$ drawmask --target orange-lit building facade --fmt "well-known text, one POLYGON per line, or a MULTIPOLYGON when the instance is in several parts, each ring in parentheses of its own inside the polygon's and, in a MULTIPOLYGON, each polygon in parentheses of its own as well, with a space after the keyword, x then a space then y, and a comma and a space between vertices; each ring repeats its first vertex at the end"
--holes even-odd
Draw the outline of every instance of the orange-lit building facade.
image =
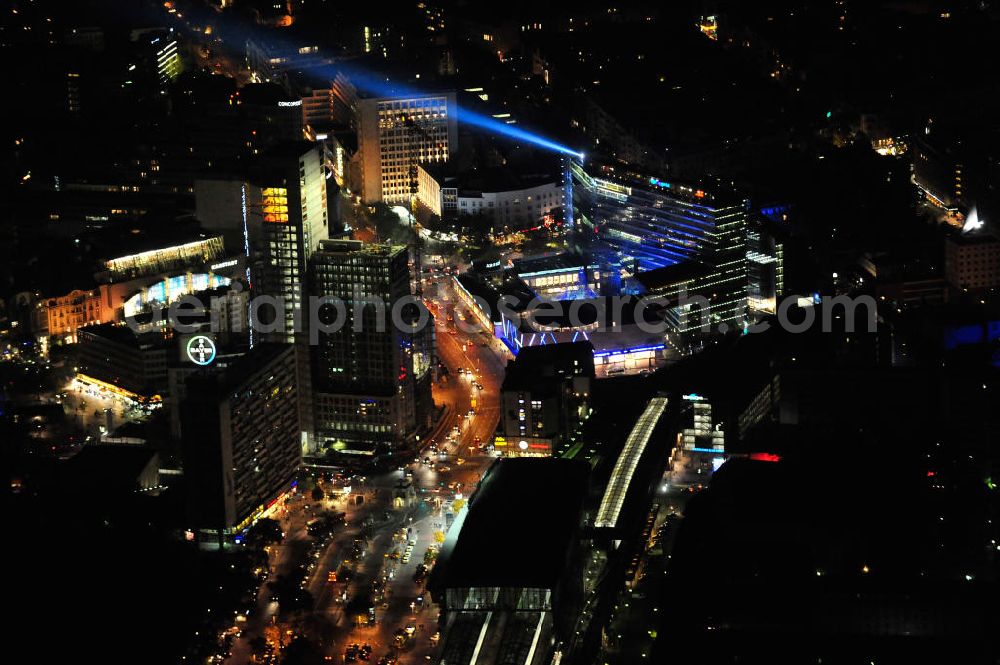
POLYGON ((64 343, 75 343, 77 331, 82 326, 116 321, 124 295, 124 285, 100 285, 93 290, 75 290, 65 295, 46 299, 39 302, 39 311, 38 322, 46 328, 49 337, 64 343))

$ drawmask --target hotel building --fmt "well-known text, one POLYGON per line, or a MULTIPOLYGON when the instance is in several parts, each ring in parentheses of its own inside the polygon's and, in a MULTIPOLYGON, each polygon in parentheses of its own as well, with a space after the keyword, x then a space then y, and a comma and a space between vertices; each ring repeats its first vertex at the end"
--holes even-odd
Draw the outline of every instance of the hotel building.
POLYGON ((457 148, 456 98, 454 93, 404 98, 363 98, 357 101, 357 123, 359 147, 356 157, 360 173, 362 200, 367 203, 381 202, 406 205, 417 194, 418 164, 447 162, 457 148))

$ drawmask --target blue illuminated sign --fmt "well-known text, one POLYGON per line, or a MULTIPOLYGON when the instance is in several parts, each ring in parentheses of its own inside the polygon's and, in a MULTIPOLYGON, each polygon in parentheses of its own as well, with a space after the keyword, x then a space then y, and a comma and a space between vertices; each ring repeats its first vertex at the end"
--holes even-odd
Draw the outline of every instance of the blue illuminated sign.
POLYGON ((596 352, 594 354, 594 358, 615 355, 624 355, 634 353, 661 350, 665 348, 664 344, 651 346, 635 347, 626 349, 596 352))

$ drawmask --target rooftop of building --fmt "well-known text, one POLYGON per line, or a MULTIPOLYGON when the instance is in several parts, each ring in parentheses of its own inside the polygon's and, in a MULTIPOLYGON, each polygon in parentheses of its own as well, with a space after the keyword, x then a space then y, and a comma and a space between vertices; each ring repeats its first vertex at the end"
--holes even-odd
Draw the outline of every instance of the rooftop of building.
POLYGON ((140 445, 86 445, 66 463, 66 476, 76 479, 70 482, 93 487, 118 487, 127 486, 135 482, 138 477, 157 456, 156 450, 140 445))
POLYGON ((565 571, 567 558, 581 518, 581 511, 587 488, 588 468, 585 463, 555 458, 511 458, 498 460, 485 474, 478 489, 469 500, 466 513, 460 514, 446 540, 432 575, 432 585, 441 588, 496 587, 554 589, 565 571))
POLYGON ((514 271, 522 276, 545 272, 568 270, 588 267, 596 263, 581 254, 570 252, 559 253, 559 254, 543 256, 532 256, 513 260, 514 271))
POLYGON ((239 356, 225 368, 211 367, 200 370, 187 378, 188 392, 201 391, 209 392, 221 397, 237 389, 257 373, 286 353, 292 354, 292 346, 287 344, 273 343, 259 343, 246 353, 239 356))
POLYGON ((713 209, 742 204, 743 198, 730 185, 719 182, 694 182, 687 180, 680 180, 660 174, 643 171, 624 164, 594 159, 584 163, 584 170, 589 176, 603 179, 614 183, 650 191, 665 196, 713 209))
POLYGON ((635 279, 648 292, 654 292, 684 283, 704 274, 706 268, 704 264, 694 261, 685 261, 685 262, 667 266, 649 271, 636 274, 635 279))
POLYGON ((79 329, 78 333, 82 340, 91 335, 106 340, 119 344, 136 348, 151 348, 168 346, 169 342, 161 332, 138 333, 128 326, 115 323, 104 323, 102 324, 88 325, 79 329))
POLYGON ((304 139, 302 140, 282 141, 271 146, 264 151, 261 155, 260 161, 266 171, 269 160, 293 157, 298 158, 306 154, 310 151, 319 146, 319 144, 304 139))
POLYGON ((562 179, 559 164, 554 162, 541 165, 533 164, 530 169, 523 168, 519 169, 508 166, 462 169, 452 162, 421 164, 421 168, 434 178, 441 187, 458 188, 460 196, 474 197, 487 193, 513 192, 549 184, 559 183, 562 179))
POLYGON ((80 242, 99 256, 107 260, 125 257, 206 240, 216 236, 204 232, 195 218, 161 219, 110 227, 86 234, 80 238, 80 242))
POLYGON ((206 102, 228 105, 232 96, 238 92, 236 81, 229 77, 210 74, 204 72, 187 70, 181 75, 175 84, 175 88, 182 102, 191 105, 200 105, 206 102))
POLYGON ((495 323, 500 323, 502 311, 499 305, 501 298, 506 298, 506 302, 512 310, 517 311, 523 310, 537 295, 519 278, 509 273, 498 285, 481 272, 472 270, 456 277, 460 286, 472 296, 481 299, 489 305, 489 313, 495 323))
POLYGON ((972 231, 960 233, 955 233, 948 236, 948 241, 957 245, 966 246, 988 245, 993 244, 1000 243, 1000 237, 991 229, 984 227, 972 231))
POLYGON ((517 323, 519 331, 527 333, 584 330, 589 333, 600 331, 609 335, 621 334, 623 328, 635 326, 642 316, 647 323, 656 321, 657 313, 663 308, 658 304, 635 296, 602 296, 563 300, 544 299, 535 302, 535 293, 528 291, 530 295, 526 298, 516 295, 505 303, 509 310, 526 313, 517 323), (528 310, 533 310, 528 317, 528 310))
POLYGON ((499 298, 499 294, 496 288, 486 281, 481 278, 478 274, 471 272, 467 272, 455 277, 459 286, 474 298, 478 298, 489 304, 489 311, 494 322, 499 323, 500 321, 498 308, 494 306, 497 302, 499 298))
POLYGON ((240 103, 267 105, 277 105, 281 102, 300 102, 299 98, 288 93, 285 88, 275 83, 267 82, 249 83, 235 93, 240 103))
POLYGON ((392 59, 387 59, 375 53, 367 54, 351 63, 356 66, 353 72, 345 72, 347 79, 353 83, 358 79, 357 73, 363 71, 383 79, 375 86, 366 87, 366 81, 358 80, 357 93, 359 99, 383 101, 423 99, 457 94, 454 89, 420 74, 411 64, 392 59))
POLYGON ((129 438, 147 440, 150 436, 150 423, 143 421, 128 421, 112 430, 107 436, 111 438, 129 438))
POLYGON ((496 167, 485 169, 473 169, 463 174, 461 179, 460 194, 468 196, 484 193, 517 191, 547 185, 558 183, 562 177, 558 170, 554 169, 550 172, 524 173, 517 173, 507 168, 501 167, 496 167))
POLYGON ((516 357, 507 364, 502 390, 525 390, 538 387, 542 379, 576 375, 594 376, 594 364, 593 360, 594 346, 590 341, 569 342, 526 347, 521 349, 516 357))
POLYGON ((318 252, 337 254, 363 254, 373 256, 391 256, 407 249, 404 245, 393 245, 389 243, 368 243, 360 240, 341 238, 335 239, 324 239, 320 241, 318 252))

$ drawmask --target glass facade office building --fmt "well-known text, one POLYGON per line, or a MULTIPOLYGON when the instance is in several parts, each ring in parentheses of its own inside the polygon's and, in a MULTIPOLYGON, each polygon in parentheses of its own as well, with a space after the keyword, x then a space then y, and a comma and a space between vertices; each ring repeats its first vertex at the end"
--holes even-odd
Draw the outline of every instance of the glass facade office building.
POLYGON ((710 193, 689 186, 666 182, 654 177, 644 179, 633 174, 618 174, 614 168, 605 166, 592 168, 599 176, 592 175, 578 162, 571 160, 570 169, 573 179, 574 210, 577 224, 594 233, 602 243, 616 250, 622 267, 633 273, 644 272, 704 257, 708 251, 727 242, 734 226, 745 222, 748 208, 743 200, 720 204, 710 193))
POLYGON ((603 253, 621 266, 624 275, 634 277, 644 292, 668 298, 677 304, 669 315, 677 333, 687 334, 744 329, 765 314, 775 312, 781 249, 751 216, 749 202, 736 196, 728 197, 692 186, 641 175, 607 165, 589 166, 570 159, 569 167, 573 180, 574 211, 578 234, 595 253, 603 253), (682 304, 683 298, 703 297, 709 305, 682 304))

